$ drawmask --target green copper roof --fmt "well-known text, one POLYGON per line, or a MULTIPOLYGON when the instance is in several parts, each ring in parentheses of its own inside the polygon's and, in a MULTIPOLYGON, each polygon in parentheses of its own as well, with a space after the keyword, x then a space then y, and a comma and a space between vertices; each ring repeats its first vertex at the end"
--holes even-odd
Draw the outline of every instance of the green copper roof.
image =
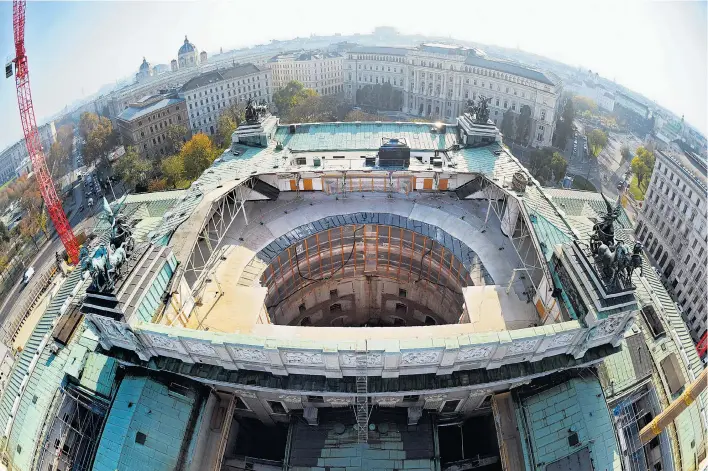
POLYGON ((295 133, 291 134, 288 126, 280 126, 276 132, 275 139, 293 151, 317 151, 378 150, 384 139, 395 138, 404 138, 411 150, 439 150, 448 148, 457 142, 456 127, 448 125, 444 134, 430 132, 431 124, 414 123, 318 123, 316 124, 299 124, 295 133))
POLYGON ((86 361, 80 382, 82 386, 105 397, 110 397, 114 387, 114 382, 118 364, 115 359, 98 353, 90 352, 86 361))
POLYGON ((180 452, 183 444, 194 402, 193 398, 171 393, 166 385, 145 377, 127 376, 121 384, 106 422, 94 462, 93 471, 113 471, 117 470, 146 471, 170 471, 176 469, 180 452))
POLYGON ((589 379, 575 378, 529 397, 522 398, 520 404, 516 404, 519 427, 522 435, 527 434, 529 439, 524 447, 527 469, 544 469, 547 465, 570 456, 587 447, 593 463, 593 470, 621 470, 621 460, 612 422, 607 408, 599 381, 595 378, 589 379), (573 433, 577 434, 578 443, 572 446, 569 439, 573 433), (529 441, 533 449, 530 456, 527 448, 529 441))

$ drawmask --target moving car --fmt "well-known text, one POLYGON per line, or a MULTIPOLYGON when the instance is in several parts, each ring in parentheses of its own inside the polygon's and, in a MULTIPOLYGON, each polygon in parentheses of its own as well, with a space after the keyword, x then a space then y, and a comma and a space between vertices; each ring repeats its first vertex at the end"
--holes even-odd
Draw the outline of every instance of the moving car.
POLYGON ((34 268, 33 267, 29 267, 26 271, 23 277, 23 284, 26 285, 33 276, 35 272, 34 268))

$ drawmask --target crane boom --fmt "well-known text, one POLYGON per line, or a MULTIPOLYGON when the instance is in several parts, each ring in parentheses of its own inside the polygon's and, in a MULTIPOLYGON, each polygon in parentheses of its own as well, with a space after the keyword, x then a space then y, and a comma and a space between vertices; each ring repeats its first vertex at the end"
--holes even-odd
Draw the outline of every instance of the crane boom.
POLYGON ((708 385, 708 369, 703 369, 699 376, 689 385, 686 388, 681 395, 671 402, 667 408, 660 413, 648 424, 640 430, 640 439, 643 444, 647 443, 656 436, 693 402, 708 385))
POLYGON ((55 189, 45 158, 40 141, 32 100, 29 78, 28 62, 25 52, 24 37, 26 0, 13 0, 13 25, 15 49, 15 74, 18 104, 25 141, 39 189, 51 219, 68 255, 70 263, 78 263, 78 244, 55 189))

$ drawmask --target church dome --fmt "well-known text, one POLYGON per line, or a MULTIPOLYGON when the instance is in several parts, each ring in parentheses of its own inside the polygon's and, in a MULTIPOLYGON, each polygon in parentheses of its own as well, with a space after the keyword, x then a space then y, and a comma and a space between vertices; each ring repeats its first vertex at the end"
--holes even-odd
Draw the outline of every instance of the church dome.
POLYGON ((149 71, 150 67, 150 63, 148 63, 144 56, 143 61, 139 68, 140 71, 149 71))
POLYGON ((185 36, 185 39, 183 44, 180 48, 178 52, 178 55, 182 55, 182 54, 194 52, 196 48, 193 44, 188 41, 187 36, 185 36))

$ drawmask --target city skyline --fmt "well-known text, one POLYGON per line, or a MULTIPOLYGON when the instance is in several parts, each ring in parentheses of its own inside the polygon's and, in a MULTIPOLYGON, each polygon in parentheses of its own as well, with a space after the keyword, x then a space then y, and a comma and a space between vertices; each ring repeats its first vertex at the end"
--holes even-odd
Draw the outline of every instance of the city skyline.
MULTIPOLYGON (((550 2, 513 5, 515 14, 508 18, 503 14, 512 7, 508 3, 491 5, 477 3, 446 7, 449 12, 463 10, 478 13, 472 17, 450 15, 444 23, 420 24, 419 15, 424 5, 376 5, 363 2, 346 15, 337 16, 330 14, 326 3, 312 2, 307 15, 296 23, 290 22, 284 4, 271 7, 276 16, 258 10, 255 5, 234 5, 211 2, 88 3, 30 2, 27 8, 26 40, 34 102, 40 122, 77 100, 90 96, 104 86, 135 74, 143 56, 153 64, 170 63, 186 33, 201 51, 213 52, 312 35, 370 33, 376 26, 391 25, 404 34, 423 34, 523 50, 571 65, 588 68, 643 95, 680 116, 703 132, 706 128, 706 3, 634 2, 617 5, 602 2, 586 9, 550 2), (579 26, 597 24, 599 33, 583 33, 579 26), (162 21, 168 8, 182 9, 183 13, 170 12, 170 22, 162 21), (141 28, 137 25, 155 22, 155 28, 141 28), (498 21, 482 21, 482 17, 494 17, 498 21), (500 35, 499 24, 507 25, 500 35), (636 24, 644 25, 637 34, 636 24)), ((13 82, 10 78, 0 84, 0 107, 5 110, 3 120, 6 125, 0 131, 0 149, 22 138, 13 82)), ((6 60, 13 56, 12 29, 7 27, 0 34, 0 51, 6 60)), ((0 4, 0 24, 11 24, 12 9, 10 2, 0 4)))

